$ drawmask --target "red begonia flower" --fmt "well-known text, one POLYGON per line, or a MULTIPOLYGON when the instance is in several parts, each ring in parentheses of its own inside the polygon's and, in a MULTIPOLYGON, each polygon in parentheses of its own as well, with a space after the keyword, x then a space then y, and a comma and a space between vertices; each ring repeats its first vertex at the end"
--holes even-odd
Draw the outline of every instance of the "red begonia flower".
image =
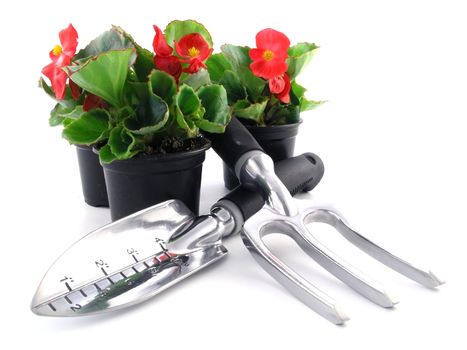
POLYGON ((60 45, 57 45, 50 51, 49 56, 52 62, 43 68, 42 72, 51 82, 53 90, 57 99, 63 99, 65 95, 66 83, 68 76, 61 68, 70 65, 72 59, 76 51, 78 43, 78 35, 71 23, 67 28, 59 32, 60 45))
POLYGON ((98 108, 105 109, 109 107, 108 103, 106 102, 101 98, 93 94, 89 93, 88 93, 85 98, 83 105, 83 111, 87 111, 98 108))
POLYGON ((254 61, 250 64, 250 68, 256 76, 266 79, 271 79, 285 73, 288 67, 286 61, 288 54, 288 49, 290 45, 290 41, 286 35, 273 29, 268 28, 261 31, 256 35, 256 48, 249 50, 249 56, 254 61))
POLYGON ((177 57, 173 56, 167 56, 167 57, 155 55, 154 60, 154 62, 156 69, 163 71, 171 75, 178 81, 182 72, 182 67, 180 61, 177 57))
POLYGON ((154 24, 154 29, 156 32, 153 42, 153 46, 155 54, 154 59, 154 64, 156 69, 163 71, 171 75, 178 81, 182 72, 182 66, 180 61, 177 57, 173 55, 173 49, 168 45, 164 36, 161 30, 154 24))
POLYGON ((286 74, 284 74, 273 78, 269 80, 269 88, 270 92, 276 96, 281 102, 285 103, 289 103, 290 101, 290 94, 291 85, 289 76, 286 74))
POLYGON ((173 50, 167 43, 165 39, 164 35, 160 29, 160 28, 155 25, 153 25, 154 29, 156 33, 153 41, 153 45, 154 51, 157 55, 165 57, 172 56, 173 50))
POLYGON ((206 68, 204 61, 209 57, 213 50, 214 49, 210 48, 208 43, 201 34, 197 33, 192 33, 184 36, 177 42, 175 40, 175 49, 178 55, 182 58, 181 61, 185 63, 189 63, 189 66, 182 71, 192 74, 197 72, 201 67, 206 68))

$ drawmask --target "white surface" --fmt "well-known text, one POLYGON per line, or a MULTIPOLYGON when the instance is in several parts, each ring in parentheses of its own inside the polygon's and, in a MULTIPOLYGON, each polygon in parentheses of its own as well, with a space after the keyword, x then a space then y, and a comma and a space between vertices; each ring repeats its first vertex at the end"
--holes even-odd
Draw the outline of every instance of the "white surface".
MULTIPOLYGON (((462 1, 329 1, 247 2, 154 1, 146 2, 96 1, 58 2, 44 1, 3 3, 0 18, 2 36, 1 73, 1 195, 2 201, 1 256, 1 348, 78 349, 121 346, 128 349, 165 348, 291 348, 298 345, 314 349, 340 347, 370 349, 464 347, 465 283, 466 139, 465 135, 467 63, 465 9, 462 1), (307 259, 292 244, 273 241, 277 252, 339 302, 351 318, 346 327, 334 326, 297 301, 258 267, 237 236, 225 242, 231 254, 224 260, 138 307, 108 316, 74 319, 41 318, 30 313, 29 304, 40 278, 58 254, 84 234, 110 221, 107 210, 87 207, 82 200, 74 149, 60 138, 60 130, 47 127, 47 119, 52 102, 35 86, 42 66, 48 63, 47 53, 57 42, 57 31, 72 21, 80 35, 80 47, 113 23, 121 25, 146 47, 151 47, 153 22, 163 27, 172 18, 196 18, 211 29, 217 48, 224 42, 254 45, 255 32, 269 26, 283 31, 294 41, 316 41, 321 47, 308 71, 300 79, 312 98, 330 100, 323 108, 304 114, 296 152, 312 151, 323 157, 327 173, 312 197, 334 203, 360 231, 406 258, 427 265, 448 282, 437 291, 429 291, 384 268, 350 249, 337 235, 323 236, 335 249, 386 284, 401 301, 394 310, 384 310, 368 302, 307 259)), ((210 150, 205 164, 201 204, 203 212, 224 192, 219 158, 210 150)))

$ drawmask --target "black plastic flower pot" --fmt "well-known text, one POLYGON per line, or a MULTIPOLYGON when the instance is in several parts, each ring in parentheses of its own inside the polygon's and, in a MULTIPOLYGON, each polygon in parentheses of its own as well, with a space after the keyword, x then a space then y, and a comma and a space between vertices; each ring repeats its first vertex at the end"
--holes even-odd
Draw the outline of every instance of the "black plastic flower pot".
POLYGON ((76 145, 76 148, 79 166, 82 188, 84 199, 87 204, 96 207, 108 207, 109 205, 103 169, 99 161, 99 157, 90 146, 76 145))
POLYGON ((182 201, 197 215, 199 211, 199 207, 202 165, 205 159, 205 152, 211 145, 207 141, 205 146, 199 149, 183 152, 160 154, 148 156, 139 156, 125 160, 117 160, 107 164, 102 164, 104 171, 109 199, 111 216, 112 221, 114 221, 145 208, 170 199, 177 199, 182 201))
MULTIPOLYGON (((274 162, 282 160, 293 156, 295 147, 296 138, 301 121, 293 124, 264 126, 263 127, 257 126, 245 125, 250 132, 255 138, 267 154, 272 158, 274 162)), ((223 165, 224 183, 227 189, 231 190, 239 185, 239 181, 233 171, 224 163, 223 165)))

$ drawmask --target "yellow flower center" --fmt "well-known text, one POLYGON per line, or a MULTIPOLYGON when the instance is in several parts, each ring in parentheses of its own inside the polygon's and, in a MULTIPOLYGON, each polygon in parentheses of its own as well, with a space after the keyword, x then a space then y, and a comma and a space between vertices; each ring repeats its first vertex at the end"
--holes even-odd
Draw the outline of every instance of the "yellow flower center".
POLYGON ((61 51, 63 51, 61 46, 59 45, 57 45, 52 49, 53 55, 58 56, 63 52, 61 51))
POLYGON ((273 52, 270 50, 266 50, 264 51, 262 56, 264 60, 269 61, 273 59, 274 57, 274 52, 273 52))
POLYGON ((190 47, 192 48, 188 49, 188 55, 193 58, 194 58, 198 56, 200 51, 196 48, 194 47, 190 47))

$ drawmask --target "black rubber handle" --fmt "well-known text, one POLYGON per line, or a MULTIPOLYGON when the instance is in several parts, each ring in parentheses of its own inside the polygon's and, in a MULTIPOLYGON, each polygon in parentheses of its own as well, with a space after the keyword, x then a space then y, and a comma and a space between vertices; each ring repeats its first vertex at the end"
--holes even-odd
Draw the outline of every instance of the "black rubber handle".
MULTIPOLYGON (((316 155, 312 153, 305 153, 305 154, 280 161, 275 164, 275 172, 293 196, 305 190, 310 191, 317 185, 323 176, 324 172, 324 165, 321 159, 316 155)), ((257 212, 264 206, 265 200, 259 192, 253 191, 244 185, 240 185, 229 193, 219 201, 231 201, 241 212, 245 221, 257 212)))
POLYGON ((256 140, 245 127, 236 117, 232 117, 232 119, 226 128, 224 133, 218 134, 208 133, 204 132, 204 134, 211 142, 214 150, 231 169, 234 169, 238 159, 244 154, 253 150, 260 150, 264 152, 263 150, 256 140))

